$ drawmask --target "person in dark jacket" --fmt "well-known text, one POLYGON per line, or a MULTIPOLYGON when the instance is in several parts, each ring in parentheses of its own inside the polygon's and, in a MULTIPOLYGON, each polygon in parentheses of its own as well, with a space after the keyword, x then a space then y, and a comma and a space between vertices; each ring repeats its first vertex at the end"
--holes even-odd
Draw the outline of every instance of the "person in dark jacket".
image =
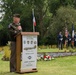
POLYGON ((76 33, 75 31, 74 38, 74 47, 76 47, 76 33))
POLYGON ((13 19, 13 23, 10 23, 9 26, 8 26, 11 39, 11 48, 10 46, 11 51, 10 64, 10 72, 15 72, 16 70, 16 40, 15 36, 22 31, 22 29, 20 23, 20 15, 18 14, 14 14, 13 19))
POLYGON ((58 37, 58 44, 59 50, 62 50, 63 48, 63 36, 61 32, 59 32, 58 37))
POLYGON ((69 32, 68 35, 68 47, 71 47, 71 36, 69 32))

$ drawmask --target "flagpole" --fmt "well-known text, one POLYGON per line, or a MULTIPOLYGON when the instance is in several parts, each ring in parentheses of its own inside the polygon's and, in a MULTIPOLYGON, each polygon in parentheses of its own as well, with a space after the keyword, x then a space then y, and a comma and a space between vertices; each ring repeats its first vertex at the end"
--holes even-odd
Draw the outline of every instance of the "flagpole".
MULTIPOLYGON (((35 32, 35 27, 33 22, 33 32, 35 32)), ((33 19, 34 17, 34 9, 32 9, 33 19)))

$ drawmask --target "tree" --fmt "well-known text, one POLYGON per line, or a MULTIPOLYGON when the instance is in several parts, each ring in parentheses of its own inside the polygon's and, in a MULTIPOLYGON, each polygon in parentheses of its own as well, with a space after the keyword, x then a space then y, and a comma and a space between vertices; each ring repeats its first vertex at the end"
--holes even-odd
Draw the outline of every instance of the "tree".
POLYGON ((48 22, 49 24, 49 20, 51 16, 48 9, 49 5, 48 7, 49 0, 35 0, 34 3, 34 7, 36 12, 38 23, 39 21, 38 26, 38 30, 40 33, 41 39, 43 39, 44 34, 46 31, 48 26, 49 26, 48 22))
POLYGON ((56 11, 62 6, 68 6, 68 5, 72 7, 75 7, 76 3, 75 1, 76 1, 76 0, 51 0, 49 2, 49 9, 52 14, 53 12, 53 15, 56 15, 56 11))
POLYGON ((45 32, 46 32, 47 28, 48 25, 49 27, 49 23, 51 15, 50 14, 48 9, 48 5, 49 1, 48 3, 49 0, 0 0, 2 1, 1 4, 2 2, 1 7, 1 12, 5 12, 4 16, 1 22, 1 23, 4 28, 4 30, 5 28, 7 32, 8 30, 8 25, 11 21, 12 23, 12 17, 14 13, 18 13, 21 14, 21 24, 24 32, 25 31, 33 31, 33 27, 32 29, 33 26, 32 15, 32 10, 34 7, 35 11, 36 22, 37 21, 36 31, 39 31, 40 33, 40 40, 42 40, 45 32))
MULTIPOLYGON (((68 6, 66 7, 60 7, 57 11, 56 17, 55 15, 51 20, 51 23, 49 29, 49 33, 55 37, 52 38, 58 39, 56 38, 58 34, 60 31, 63 32, 64 35, 65 29, 66 26, 71 34, 72 28, 72 24, 74 24, 74 29, 76 29, 76 10, 72 7, 68 6)), ((48 33, 48 35, 49 35, 49 34, 48 33)), ((53 39, 53 41, 54 41, 54 40, 53 39)))
MULTIPOLYGON (((55 39, 59 31, 61 31, 65 29, 63 28, 67 25, 69 28, 67 29, 71 30, 71 24, 74 23, 75 25, 75 9, 73 8, 76 8, 76 0, 1 0, 0 5, 0 9, 1 7, 0 12, 5 14, 3 15, 2 16, 2 21, 0 23, 1 24, 3 28, 1 30, 4 34, 5 36, 6 34, 7 38, 9 38, 8 35, 9 35, 8 32, 8 26, 11 21, 12 23, 12 18, 13 14, 18 13, 21 15, 21 23, 23 30, 24 31, 28 32, 32 32, 33 30, 33 22, 32 19, 33 21, 32 17, 33 19, 32 14, 32 9, 36 10, 35 11, 35 15, 37 26, 35 27, 37 32, 41 33, 40 34, 39 39, 39 44, 47 44, 49 43, 50 45, 49 39, 53 39, 56 43, 56 39, 55 39), (64 14, 65 16, 62 15, 64 14), (71 7, 68 7, 69 6, 71 7)), ((2 35, 1 39, 3 37, 2 35)), ((52 44, 55 42, 51 43, 52 44)), ((8 39, 7 40, 8 42, 8 39)))

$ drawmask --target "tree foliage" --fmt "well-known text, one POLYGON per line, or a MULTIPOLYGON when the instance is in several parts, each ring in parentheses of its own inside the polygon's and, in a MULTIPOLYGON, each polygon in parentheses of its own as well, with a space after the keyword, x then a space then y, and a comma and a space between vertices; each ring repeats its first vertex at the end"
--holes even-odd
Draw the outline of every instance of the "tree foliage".
POLYGON ((13 14, 18 13, 21 15, 21 23, 23 30, 24 31, 28 32, 32 32, 33 30, 33 24, 32 17, 33 19, 32 14, 32 9, 34 9, 35 13, 35 15, 37 26, 35 27, 37 32, 41 33, 40 34, 39 39, 39 44, 55 44, 56 42, 56 37, 59 31, 63 31, 64 33, 64 29, 66 25, 71 33, 71 24, 74 23, 72 24, 76 25, 76 21, 75 23, 76 18, 75 14, 76 10, 76 0, 1 0, 0 5, 0 13, 4 13, 4 15, 2 15, 2 19, 0 23, 0 32, 1 30, 0 34, 4 34, 1 36, 0 35, 0 40, 4 40, 3 39, 5 40, 4 35, 6 38, 6 42, 2 41, 0 43, 4 42, 3 44, 7 42, 9 39, 10 41, 10 37, 8 31, 8 27, 9 23, 13 22, 12 21, 12 18, 13 14))
POLYGON ((72 29, 72 24, 74 24, 74 29, 76 29, 76 10, 73 8, 69 6, 67 7, 60 7, 57 11, 56 17, 55 15, 52 19, 52 22, 49 28, 52 30, 49 30, 51 34, 56 35, 55 38, 59 32, 60 31, 62 31, 64 34, 65 28, 66 27, 67 27, 70 33, 72 29), (54 33, 51 33, 52 32, 54 33))

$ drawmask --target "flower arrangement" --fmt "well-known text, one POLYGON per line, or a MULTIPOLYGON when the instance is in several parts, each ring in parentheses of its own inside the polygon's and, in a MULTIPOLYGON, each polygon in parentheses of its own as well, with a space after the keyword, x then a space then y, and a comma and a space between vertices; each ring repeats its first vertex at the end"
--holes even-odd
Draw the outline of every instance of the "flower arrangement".
POLYGON ((47 60, 51 60, 53 58, 49 55, 44 55, 44 60, 46 61, 47 60))
POLYGON ((42 60, 47 61, 48 60, 49 61, 55 58, 52 57, 52 56, 44 54, 44 55, 39 56, 38 55, 37 60, 42 60))

